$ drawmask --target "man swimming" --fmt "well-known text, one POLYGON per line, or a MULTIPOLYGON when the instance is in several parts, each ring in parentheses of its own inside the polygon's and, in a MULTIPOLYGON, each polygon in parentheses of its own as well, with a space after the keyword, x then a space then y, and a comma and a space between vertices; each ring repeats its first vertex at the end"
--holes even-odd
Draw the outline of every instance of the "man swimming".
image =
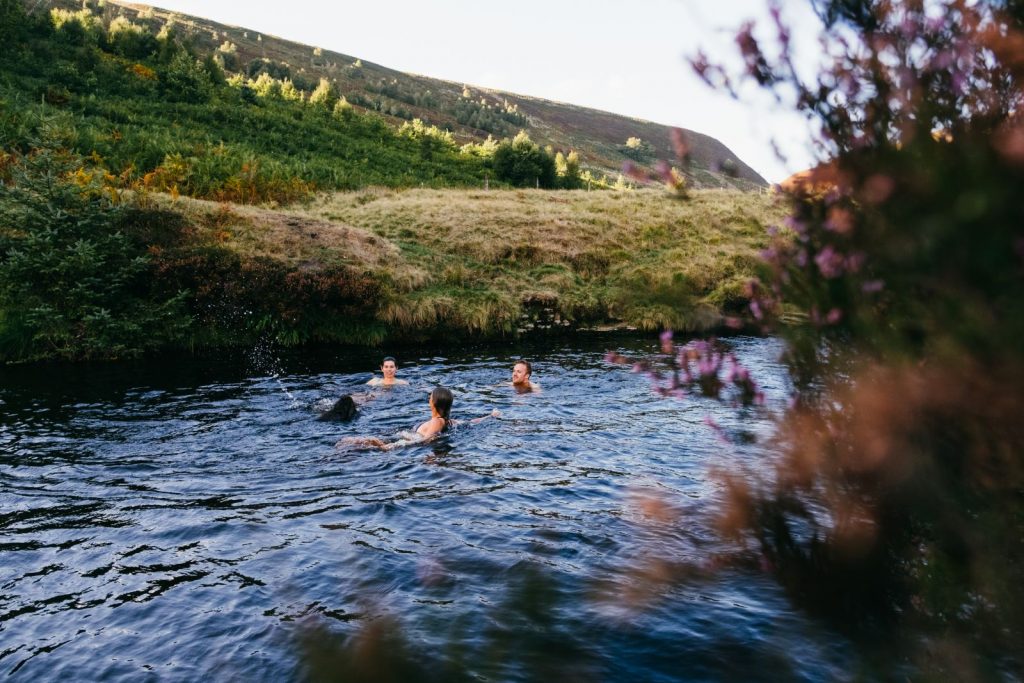
POLYGON ((539 393, 541 390, 539 385, 531 381, 532 371, 531 363, 525 360, 519 360, 513 365, 511 386, 519 393, 539 393))
POLYGON ((382 378, 374 377, 366 383, 371 386, 385 386, 408 385, 408 382, 397 378, 397 366, 395 358, 388 356, 383 359, 381 366, 382 378))

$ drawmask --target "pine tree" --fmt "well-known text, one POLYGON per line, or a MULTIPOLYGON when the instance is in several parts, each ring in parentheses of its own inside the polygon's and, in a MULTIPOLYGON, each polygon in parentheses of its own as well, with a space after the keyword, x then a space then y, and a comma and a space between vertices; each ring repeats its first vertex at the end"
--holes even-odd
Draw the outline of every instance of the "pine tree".
POLYGON ((305 96, 304 92, 297 88, 292 80, 287 77, 281 84, 281 97, 287 101, 303 101, 305 96))
POLYGON ((561 151, 558 151, 555 156, 555 162, 556 174, 560 179, 565 177, 567 170, 567 162, 565 157, 561 151))
POLYGON ((265 72, 261 72, 257 78, 250 84, 254 92, 260 97, 271 99, 282 99, 282 93, 281 82, 271 76, 265 72))

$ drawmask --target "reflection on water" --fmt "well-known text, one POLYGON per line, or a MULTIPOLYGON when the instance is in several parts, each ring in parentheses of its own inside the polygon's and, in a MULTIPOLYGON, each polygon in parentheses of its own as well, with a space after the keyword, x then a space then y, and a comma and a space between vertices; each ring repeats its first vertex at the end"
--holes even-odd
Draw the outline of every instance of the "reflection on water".
MULTIPOLYGON (((654 351, 654 339, 605 337, 564 346, 487 346, 402 353, 400 374, 411 386, 377 391, 350 423, 317 422, 316 406, 346 393, 362 392, 380 358, 365 352, 282 355, 270 375, 245 358, 214 361, 189 359, 97 366, 4 369, 0 410, 0 672, 22 678, 289 679, 301 675, 303 658, 342 656, 303 646, 307 633, 370 634, 394 622, 408 645, 496 680, 571 673, 592 680, 698 680, 743 677, 838 678, 851 668, 852 647, 794 612, 774 584, 751 571, 718 572, 679 581, 675 566, 699 566, 717 547, 700 514, 719 492, 708 467, 732 463, 756 468, 761 454, 756 438, 725 445, 704 421, 709 414, 727 431, 751 437, 769 432, 765 412, 738 413, 702 399, 680 401, 655 397, 646 379, 602 360, 610 345, 629 355, 654 351), (394 434, 427 419, 427 390, 439 384, 453 388, 455 417, 471 418, 499 409, 502 417, 460 427, 433 442, 388 452, 338 452, 332 445, 343 436, 394 434), (543 394, 518 396, 507 385, 512 357, 531 357, 543 394)), ((785 401, 785 382, 773 340, 738 338, 728 342, 763 382, 770 410, 785 401)))

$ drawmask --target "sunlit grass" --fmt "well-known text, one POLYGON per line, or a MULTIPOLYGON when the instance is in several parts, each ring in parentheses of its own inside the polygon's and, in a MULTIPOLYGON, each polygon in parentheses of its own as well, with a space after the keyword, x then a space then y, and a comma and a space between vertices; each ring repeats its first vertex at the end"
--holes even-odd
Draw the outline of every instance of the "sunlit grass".
MULTIPOLYGON (((408 190, 370 190, 324 196, 306 211, 310 216, 338 222, 387 239, 398 247, 402 257, 388 264, 394 281, 406 281, 408 268, 427 275, 429 280, 397 297, 392 309, 406 305, 421 311, 425 301, 454 299, 456 310, 481 297, 465 295, 483 288, 512 305, 542 301, 566 319, 578 322, 612 321, 647 329, 671 326, 698 330, 717 323, 720 312, 741 303, 743 283, 753 274, 759 250, 766 246, 765 227, 781 221, 781 213, 771 196, 733 191, 696 191, 688 202, 676 201, 657 191, 619 192, 548 191, 408 190)), ((498 332, 506 321, 504 303, 495 314, 495 324, 481 328, 498 332)), ((465 311, 465 321, 478 319, 477 310, 465 311)))
POLYGON ((278 210, 178 198, 172 204, 187 217, 195 243, 215 244, 246 259, 272 259, 302 272, 342 266, 380 283, 385 298, 368 304, 366 314, 385 326, 394 337, 505 336, 534 325, 583 326, 614 324, 650 330, 666 327, 697 330, 719 325, 722 315, 740 310, 745 303, 743 286, 754 273, 759 251, 767 245, 766 227, 780 222, 782 214, 773 196, 722 190, 697 191, 685 202, 656 191, 616 192, 505 190, 372 189, 323 195, 308 205, 278 210))

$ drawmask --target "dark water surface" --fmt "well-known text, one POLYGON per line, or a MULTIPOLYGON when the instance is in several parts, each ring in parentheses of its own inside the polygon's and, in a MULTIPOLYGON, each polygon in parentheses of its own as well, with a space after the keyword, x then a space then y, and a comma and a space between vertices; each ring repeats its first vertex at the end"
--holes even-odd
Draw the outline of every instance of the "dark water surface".
MULTIPOLYGON (((653 394, 647 379, 602 359, 609 348, 633 355, 654 352, 655 340, 635 336, 401 353, 401 374, 412 386, 381 392, 352 424, 316 422, 317 403, 360 390, 380 358, 367 352, 259 354, 225 360, 164 360, 121 365, 0 368, 0 676, 14 680, 290 680, 304 676, 303 636, 316 626, 341 640, 376 623, 395 623, 412 649, 443 661, 459 653, 469 670, 493 680, 541 679, 540 671, 588 680, 831 680, 847 678, 857 665, 850 643, 793 610, 776 585, 756 571, 735 569, 685 579, 687 566, 701 566, 718 547, 703 516, 721 491, 709 467, 758 466, 769 425, 765 412, 742 412, 703 399, 667 400, 653 394), (438 383, 455 390, 455 417, 478 417, 497 407, 503 415, 475 426, 462 425, 436 442, 388 452, 337 452, 333 444, 344 435, 391 435, 429 418, 426 390, 438 383), (504 383, 517 356, 529 355, 544 393, 519 397, 504 383), (735 439, 726 445, 704 421, 709 414, 735 439)), ((775 340, 739 337, 727 342, 765 384, 769 410, 785 401, 786 385, 775 340)))

